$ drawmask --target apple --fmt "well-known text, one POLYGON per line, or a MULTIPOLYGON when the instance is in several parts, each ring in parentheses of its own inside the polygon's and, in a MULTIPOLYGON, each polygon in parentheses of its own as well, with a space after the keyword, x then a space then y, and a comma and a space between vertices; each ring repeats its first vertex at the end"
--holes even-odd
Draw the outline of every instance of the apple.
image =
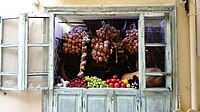
POLYGON ((109 87, 113 88, 114 87, 114 83, 110 83, 109 86, 109 87))
POLYGON ((108 78, 106 81, 107 84, 110 84, 111 82, 110 78, 109 80, 108 78))
POLYGON ((126 84, 125 83, 121 83, 121 86, 122 88, 126 88, 126 84))
POLYGON ((119 79, 115 80, 118 82, 121 80, 119 79))
POLYGON ((115 83, 114 86, 115 88, 119 88, 120 86, 120 84, 119 83, 115 83))
POLYGON ((117 79, 119 77, 117 75, 113 75, 113 79, 117 79))
POLYGON ((117 80, 113 78, 114 79, 111 79, 112 84, 113 83, 116 83, 117 81, 117 80))
POLYGON ((117 82, 119 83, 120 85, 124 82, 120 80, 120 81, 117 82))

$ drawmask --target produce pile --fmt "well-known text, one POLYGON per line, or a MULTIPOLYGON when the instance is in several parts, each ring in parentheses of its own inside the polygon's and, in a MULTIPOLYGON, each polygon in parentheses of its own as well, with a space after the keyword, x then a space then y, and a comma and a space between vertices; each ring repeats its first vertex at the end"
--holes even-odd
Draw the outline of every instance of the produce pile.
POLYGON ((130 30, 126 30, 126 36, 123 40, 124 47, 130 54, 134 54, 138 52, 138 31, 135 26, 134 24, 133 26, 130 30))
POLYGON ((113 75, 111 79, 103 80, 102 79, 95 76, 86 76, 81 78, 77 77, 71 80, 67 86, 67 87, 71 87, 88 88, 133 88, 138 89, 139 87, 138 81, 139 81, 137 77, 135 75, 133 79, 129 79, 128 81, 128 79, 120 80, 117 75, 113 75))
MULTIPOLYGON (((138 89, 139 87, 139 81, 137 76, 135 76, 131 79, 125 79, 123 80, 119 79, 118 75, 113 75, 112 78, 104 80, 95 76, 85 76, 84 71, 85 69, 87 52, 89 51, 87 47, 91 47, 91 53, 92 59, 96 61, 96 63, 103 62, 108 62, 111 52, 112 48, 116 47, 118 43, 115 43, 115 39, 117 39, 119 35, 119 33, 115 28, 115 27, 109 25, 104 23, 106 22, 102 22, 102 27, 97 30, 96 31, 96 37, 95 37, 90 40, 86 32, 82 30, 83 29, 79 27, 75 27, 71 29, 68 33, 64 34, 63 38, 65 41, 63 44, 63 50, 65 54, 76 54, 81 55, 80 66, 80 70, 77 76, 71 80, 69 82, 66 86, 69 87, 91 88, 133 88, 138 89), (90 41, 91 45, 87 45, 86 47, 86 43, 90 43, 88 42, 90 41)), ((129 29, 131 30, 126 30, 126 34, 124 39, 121 42, 123 47, 122 48, 126 50, 131 54, 136 54, 138 51, 138 31, 134 25, 129 29)))
POLYGON ((102 27, 100 29, 96 30, 96 33, 97 37, 92 39, 91 42, 91 46, 92 50, 91 54, 93 59, 97 62, 108 62, 109 57, 110 53, 110 50, 113 44, 113 39, 117 38, 118 34, 118 32, 114 27, 109 25, 110 24, 104 24, 106 23, 102 22, 102 27))

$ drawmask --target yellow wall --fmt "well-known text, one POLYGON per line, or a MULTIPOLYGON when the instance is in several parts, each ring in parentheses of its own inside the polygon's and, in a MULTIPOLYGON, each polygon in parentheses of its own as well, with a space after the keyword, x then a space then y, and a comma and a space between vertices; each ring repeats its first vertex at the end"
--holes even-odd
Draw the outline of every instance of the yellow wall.
MULTIPOLYGON (((178 80, 179 78, 178 86, 181 99, 181 109, 184 111, 188 110, 191 106, 191 100, 190 96, 191 92, 190 75, 190 49, 189 28, 189 22, 188 17, 185 10, 183 6, 177 3, 176 0, 96 0, 94 3, 94 0, 42 0, 40 1, 42 6, 69 5, 89 5, 108 6, 112 6, 110 5, 118 6, 131 5, 135 6, 144 5, 160 5, 177 4, 177 14, 178 18, 177 17, 178 35, 178 80)), ((41 105, 41 92, 39 91, 35 92, 29 91, 10 91, 9 90, 8 95, 3 96, 5 95, 0 94, 0 107, 2 112, 40 112, 41 105)), ((200 58, 198 58, 198 68, 200 65, 200 58)), ((32 4, 26 4, 29 5, 32 9, 32 4)), ((200 74, 200 70, 198 70, 198 75, 200 74)), ((200 79, 200 77, 197 78, 200 79)), ((23 0, 18 0, 21 1, 23 0)), ((199 100, 200 102, 200 97, 199 100)))
POLYGON ((7 93, 7 95, 5 95, 2 93, 0 93, 0 106, 1 110, 0 111, 3 112, 41 112, 41 102, 42 104, 41 99, 42 95, 41 91, 6 91, 7 93))

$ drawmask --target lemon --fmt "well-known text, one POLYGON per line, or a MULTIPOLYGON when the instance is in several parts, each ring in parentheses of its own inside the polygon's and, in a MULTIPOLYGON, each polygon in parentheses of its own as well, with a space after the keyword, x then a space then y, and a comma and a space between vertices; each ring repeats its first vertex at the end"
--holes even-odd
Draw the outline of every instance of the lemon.
POLYGON ((132 86, 129 84, 127 84, 126 87, 129 88, 132 86))
POLYGON ((123 81, 126 85, 127 84, 129 83, 128 80, 128 79, 124 79, 123 81))

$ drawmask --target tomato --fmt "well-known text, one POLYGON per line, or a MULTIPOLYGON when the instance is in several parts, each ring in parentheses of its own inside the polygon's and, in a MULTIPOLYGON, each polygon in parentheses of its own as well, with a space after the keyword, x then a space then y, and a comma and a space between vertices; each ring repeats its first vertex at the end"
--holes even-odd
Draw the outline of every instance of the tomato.
POLYGON ((113 78, 114 79, 111 79, 112 84, 113 83, 116 83, 117 81, 117 80, 113 78))
POLYGON ((126 84, 125 83, 121 83, 121 86, 122 88, 126 88, 126 84))
POLYGON ((123 82, 120 80, 117 82, 121 85, 123 82))
POLYGON ((117 82, 121 81, 119 80, 121 79, 116 79, 117 82))
POLYGON ((109 86, 109 87, 113 88, 114 87, 114 83, 110 83, 109 86))
POLYGON ((115 88, 119 88, 120 86, 120 84, 118 83, 116 83, 114 84, 115 88))
POLYGON ((108 78, 106 81, 107 84, 110 84, 111 82, 110 78, 109 80, 108 78))
POLYGON ((115 75, 114 74, 113 79, 117 79, 118 77, 119 76, 115 75))

